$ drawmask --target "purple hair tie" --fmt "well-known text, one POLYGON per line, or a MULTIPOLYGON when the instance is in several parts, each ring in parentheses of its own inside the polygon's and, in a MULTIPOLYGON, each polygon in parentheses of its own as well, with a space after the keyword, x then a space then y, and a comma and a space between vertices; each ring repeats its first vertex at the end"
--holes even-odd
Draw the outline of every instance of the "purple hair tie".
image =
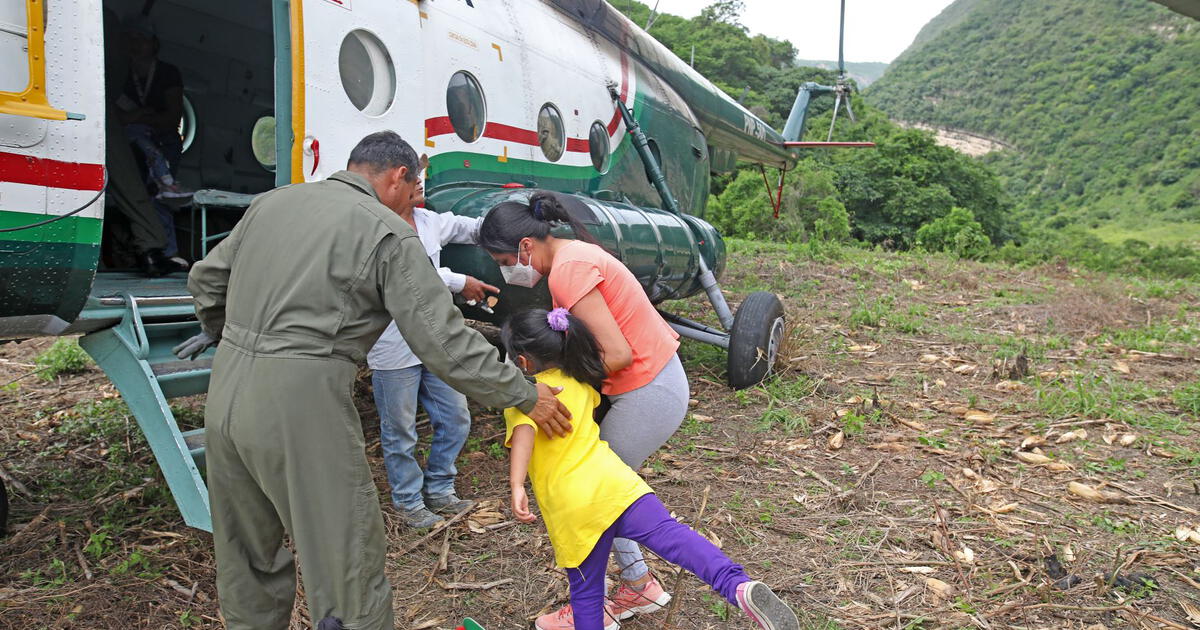
POLYGON ((532 212, 535 218, 540 221, 544 221, 544 215, 541 206, 543 200, 539 199, 532 204, 532 212))
POLYGON ((567 309, 559 307, 549 311, 547 315, 547 321, 551 329, 560 332, 566 332, 569 326, 568 313, 567 309))

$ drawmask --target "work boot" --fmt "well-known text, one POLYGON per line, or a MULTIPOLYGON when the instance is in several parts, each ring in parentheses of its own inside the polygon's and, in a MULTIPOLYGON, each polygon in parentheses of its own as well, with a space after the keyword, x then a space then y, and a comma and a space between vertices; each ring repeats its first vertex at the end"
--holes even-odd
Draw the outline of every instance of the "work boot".
POLYGON ((410 509, 398 507, 397 509, 401 516, 406 526, 413 529, 426 529, 431 528, 440 523, 443 519, 422 505, 418 508, 410 509))
POLYGON ((475 501, 462 499, 458 498, 454 492, 448 494, 435 497, 425 497, 424 501, 427 508, 435 513, 442 514, 456 514, 473 506, 475 501))
POLYGON ((671 601, 671 595, 666 592, 655 578, 651 577, 647 583, 637 587, 621 582, 618 589, 611 598, 611 608, 617 619, 622 621, 638 614, 655 612, 671 601))
POLYGON ((736 599, 741 609, 764 630, 799 630, 800 626, 797 617, 790 607, 765 584, 757 581, 749 581, 738 585, 736 592, 736 599))

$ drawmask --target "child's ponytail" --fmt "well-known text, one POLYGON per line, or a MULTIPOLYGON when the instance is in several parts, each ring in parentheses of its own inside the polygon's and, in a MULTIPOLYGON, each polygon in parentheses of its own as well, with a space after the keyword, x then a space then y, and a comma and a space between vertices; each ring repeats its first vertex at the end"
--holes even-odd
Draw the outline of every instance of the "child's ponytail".
POLYGON ((512 315, 502 328, 501 339, 510 355, 520 355, 534 361, 538 370, 558 367, 568 376, 600 390, 607 375, 598 343, 584 322, 571 314, 565 309, 557 308, 551 311, 533 309, 512 315))

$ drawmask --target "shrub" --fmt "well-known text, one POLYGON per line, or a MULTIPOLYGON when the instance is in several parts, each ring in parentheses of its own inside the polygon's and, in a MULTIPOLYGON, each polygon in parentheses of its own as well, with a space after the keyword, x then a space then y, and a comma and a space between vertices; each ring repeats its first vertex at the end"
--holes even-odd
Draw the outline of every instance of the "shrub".
POLYGON ((77 339, 64 337, 58 339, 45 351, 35 358, 34 364, 39 368, 41 378, 51 381, 63 374, 73 374, 85 371, 92 362, 89 356, 78 344, 77 339))
POLYGON ((920 227, 916 234, 916 245, 927 251, 951 252, 963 258, 979 259, 991 251, 991 242, 970 210, 959 207, 953 207, 948 214, 920 227))

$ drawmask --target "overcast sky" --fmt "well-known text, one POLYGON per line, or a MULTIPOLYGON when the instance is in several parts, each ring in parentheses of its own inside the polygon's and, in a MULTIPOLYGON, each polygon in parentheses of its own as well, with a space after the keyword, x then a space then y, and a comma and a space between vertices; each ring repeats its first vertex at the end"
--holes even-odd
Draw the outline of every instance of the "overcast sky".
MULTIPOLYGON (((953 0, 846 0, 845 56, 847 61, 875 61, 890 62, 910 44, 922 26, 950 4, 953 0)), ((754 34, 762 33, 771 37, 790 40, 797 48, 801 59, 836 60, 840 0, 744 0, 746 8, 741 21, 754 34)), ((658 0, 658 11, 688 17, 696 15, 713 0, 658 0)), ((652 7, 656 0, 640 0, 652 7)))

